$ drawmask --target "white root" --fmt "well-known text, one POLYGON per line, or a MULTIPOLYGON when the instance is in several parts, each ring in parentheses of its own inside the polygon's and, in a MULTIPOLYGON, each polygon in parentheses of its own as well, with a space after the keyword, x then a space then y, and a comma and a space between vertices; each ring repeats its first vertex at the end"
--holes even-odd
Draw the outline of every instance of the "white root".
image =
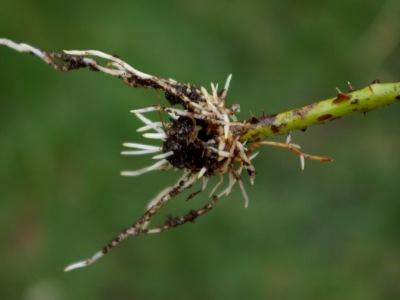
POLYGON ((122 171, 121 174, 122 176, 133 177, 139 176, 146 173, 151 171, 160 170, 168 164, 168 161, 164 159, 163 159, 155 163, 154 164, 138 170, 132 171, 122 171))

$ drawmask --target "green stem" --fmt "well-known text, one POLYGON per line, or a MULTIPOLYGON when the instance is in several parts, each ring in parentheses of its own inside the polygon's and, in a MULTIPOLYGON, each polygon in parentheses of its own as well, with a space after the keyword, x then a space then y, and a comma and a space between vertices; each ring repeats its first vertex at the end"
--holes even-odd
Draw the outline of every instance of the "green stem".
POLYGON ((280 135, 287 134, 294 130, 304 130, 310 126, 316 124, 322 124, 328 121, 331 121, 356 112, 366 112, 400 101, 400 82, 396 83, 374 83, 362 89, 346 93, 339 92, 336 97, 318 102, 299 108, 273 115, 269 115, 258 118, 253 118, 249 121, 250 125, 249 129, 241 136, 241 140, 258 141, 276 135, 280 135))

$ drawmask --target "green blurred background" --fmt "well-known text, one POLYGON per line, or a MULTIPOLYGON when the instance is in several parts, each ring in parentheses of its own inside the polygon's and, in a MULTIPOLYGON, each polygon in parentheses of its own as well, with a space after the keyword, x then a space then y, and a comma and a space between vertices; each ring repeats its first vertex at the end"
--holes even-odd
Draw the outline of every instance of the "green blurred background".
MULTIPOLYGON (((140 216, 147 201, 179 175, 175 172, 148 174, 139 178, 120 178, 119 171, 148 165, 149 158, 120 157, 121 142, 142 140, 135 130, 139 125, 128 110, 164 101, 161 94, 129 88, 115 78, 86 71, 57 73, 35 58, 0 48, 0 240, 0 299, 98 299, 400 299, 400 209, 399 106, 392 106, 363 116, 359 115, 294 134, 293 138, 309 152, 334 156, 333 164, 308 163, 304 172, 300 172, 298 158, 283 151, 265 149, 256 161, 258 174, 255 186, 247 186, 251 201, 249 209, 244 209, 241 195, 237 190, 211 213, 194 224, 158 235, 131 238, 92 267, 70 273, 62 273, 64 265, 94 253, 120 230, 140 216)), ((400 1, 351 0, 347 1, 285 1, 279 0, 225 1, 87 1, 1 0, 0 35, 50 50, 93 48, 118 54, 140 70, 161 76, 208 86, 210 81, 222 82, 231 71, 234 75, 228 101, 241 104, 243 119, 251 114, 272 113, 299 106, 334 95, 336 86, 345 89, 347 80, 357 89, 378 78, 384 81, 400 80, 400 44, 400 1)), ((196 198, 190 204, 179 198, 161 214, 184 212, 200 205, 204 199, 196 198)))

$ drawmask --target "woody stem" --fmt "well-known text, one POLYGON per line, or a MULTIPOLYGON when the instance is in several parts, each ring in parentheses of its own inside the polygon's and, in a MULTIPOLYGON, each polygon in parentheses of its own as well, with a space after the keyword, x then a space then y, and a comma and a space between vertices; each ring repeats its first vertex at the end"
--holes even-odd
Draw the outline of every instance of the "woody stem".
POLYGON ((254 118, 249 122, 251 123, 247 131, 241 137, 241 141, 258 141, 276 135, 280 135, 287 134, 294 130, 304 130, 311 125, 320 124, 330 121, 358 112, 366 112, 395 103, 400 101, 400 82, 394 83, 373 83, 362 89, 346 93, 338 92, 336 97, 313 103, 303 107, 272 115, 263 116, 259 118, 254 118))

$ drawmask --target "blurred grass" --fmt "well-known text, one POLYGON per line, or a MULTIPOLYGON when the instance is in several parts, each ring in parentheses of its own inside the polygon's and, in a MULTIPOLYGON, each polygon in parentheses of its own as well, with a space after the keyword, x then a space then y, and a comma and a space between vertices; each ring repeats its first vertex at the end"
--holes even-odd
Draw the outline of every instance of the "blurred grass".
MULTIPOLYGON (((297 159, 282 151, 267 148, 257 159, 258 176, 255 187, 248 187, 251 203, 249 209, 243 210, 241 196, 237 191, 208 216, 192 225, 160 235, 131 239, 93 267, 69 274, 61 273, 64 265, 92 253, 122 228, 140 215, 147 200, 176 177, 176 173, 151 174, 135 179, 120 178, 119 170, 144 166, 147 159, 120 158, 121 142, 141 139, 135 131, 139 123, 129 114, 129 109, 161 101, 163 97, 152 92, 130 89, 117 80, 104 75, 85 71, 65 74, 54 72, 36 59, 1 48, 0 53, 0 181, 2 194, 0 204, 0 236, 1 240, 0 297, 4 299, 309 299, 396 299, 400 297, 398 282, 400 275, 400 212, 398 180, 400 168, 398 118, 399 108, 395 106, 362 116, 357 116, 295 134, 294 138, 309 152, 328 154, 336 159, 330 166, 309 162, 304 173, 300 173, 297 159)), ((165 77, 206 85, 211 81, 223 81, 230 72, 235 74, 229 100, 241 103, 243 119, 254 113, 280 111, 334 95, 336 85, 344 89, 348 80, 357 88, 377 78, 386 81, 399 81, 399 22, 397 17, 400 7, 397 1, 260 1, 117 1, 69 1, 62 4, 53 1, 3 0, 0 13, 0 35, 51 50, 94 48, 118 54, 139 69, 165 77)), ((183 210, 199 205, 199 200, 188 204, 181 200, 171 210, 183 210)))

